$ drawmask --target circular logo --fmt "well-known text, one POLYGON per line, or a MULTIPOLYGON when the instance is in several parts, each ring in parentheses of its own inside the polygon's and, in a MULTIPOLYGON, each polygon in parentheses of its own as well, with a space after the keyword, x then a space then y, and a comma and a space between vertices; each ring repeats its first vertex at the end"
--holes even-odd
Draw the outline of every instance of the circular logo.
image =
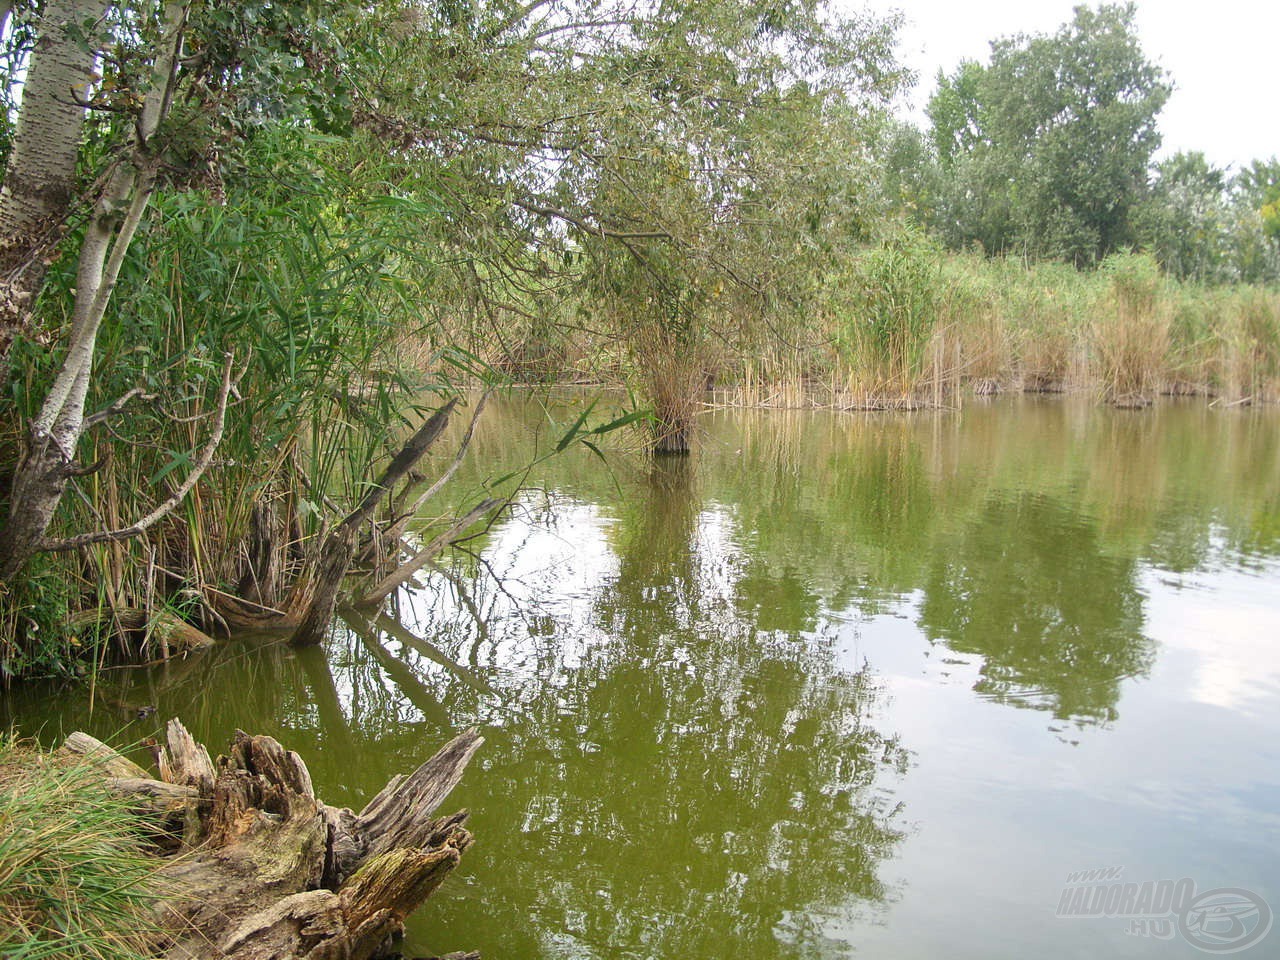
POLYGON ((1254 892, 1240 888, 1217 888, 1200 893, 1190 901, 1178 916, 1179 931, 1184 939, 1194 947, 1205 952, 1220 954, 1234 953, 1247 949, 1262 940, 1270 930, 1273 918, 1271 909, 1265 900, 1254 892))

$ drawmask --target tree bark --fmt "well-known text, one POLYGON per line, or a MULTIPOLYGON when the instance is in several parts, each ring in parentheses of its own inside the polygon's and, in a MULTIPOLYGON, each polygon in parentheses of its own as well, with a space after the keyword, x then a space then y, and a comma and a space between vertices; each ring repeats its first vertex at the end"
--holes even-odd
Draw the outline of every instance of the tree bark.
POLYGON ((30 328, 31 307, 42 285, 51 252, 59 240, 75 194, 77 157, 85 113, 81 103, 94 77, 95 43, 81 43, 80 31, 102 19, 107 7, 105 0, 49 0, 39 24, 38 38, 23 86, 22 105, 0 193, 0 387, 7 383, 9 350, 15 337, 30 328))

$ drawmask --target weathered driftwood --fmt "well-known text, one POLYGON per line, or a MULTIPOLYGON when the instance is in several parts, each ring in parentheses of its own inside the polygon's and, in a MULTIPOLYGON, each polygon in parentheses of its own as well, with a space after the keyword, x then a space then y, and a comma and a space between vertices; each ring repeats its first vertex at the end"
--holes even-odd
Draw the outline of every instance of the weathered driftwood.
POLYGON ((310 599, 291 639, 292 644, 303 646, 322 642, 334 615, 339 589, 349 570, 354 557, 360 529, 372 518, 379 505, 425 454, 447 425, 457 402, 454 398, 437 410, 409 440, 392 460, 376 483, 371 486, 355 509, 329 533, 323 544, 312 574, 306 584, 310 599))
POLYGON ((170 654, 178 654, 214 645, 215 641, 207 634, 183 620, 171 611, 162 609, 154 611, 149 615, 147 611, 135 608, 115 608, 111 609, 82 611, 71 615, 69 626, 74 631, 84 630, 105 623, 126 634, 142 634, 145 639, 156 643, 165 652, 166 660, 170 654))
POLYGON ((316 797, 304 761, 270 737, 237 733, 228 755, 214 762, 178 721, 170 721, 159 757, 161 780, 120 775, 139 768, 89 736, 74 733, 65 747, 101 761, 111 787, 146 800, 139 808, 171 824, 178 803, 184 828, 181 850, 160 868, 171 891, 160 906, 160 925, 169 935, 158 951, 173 960, 293 960, 363 960, 391 955, 387 945, 409 914, 433 893, 473 840, 465 827, 466 811, 437 819, 435 810, 458 781, 483 739, 473 730, 459 735, 408 777, 396 777, 359 813, 326 805, 316 797))
MULTIPOLYGON (((464 435, 453 458, 447 467, 429 486, 417 493, 413 500, 409 500, 414 486, 407 487, 394 505, 395 517, 388 527, 379 533, 379 539, 385 543, 396 543, 404 536, 411 521, 419 512, 452 478, 461 466, 474 435, 476 427, 492 392, 487 390, 481 397, 474 410, 464 435)), ((378 560, 375 541, 371 540, 361 557, 366 563, 375 564, 378 560)))
POLYGON ((99 740, 85 733, 77 731, 68 736, 57 752, 61 753, 82 756, 93 760, 106 776, 124 779, 145 779, 149 776, 142 767, 117 752, 99 740))

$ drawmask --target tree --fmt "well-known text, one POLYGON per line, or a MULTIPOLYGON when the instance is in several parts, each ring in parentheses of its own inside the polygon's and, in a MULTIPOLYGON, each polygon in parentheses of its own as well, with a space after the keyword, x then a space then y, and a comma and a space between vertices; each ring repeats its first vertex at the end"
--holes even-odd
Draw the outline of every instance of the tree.
MULTIPOLYGON (((95 33, 107 7, 106 0, 50 0, 36 28, 45 41, 32 53, 23 88, 22 106, 0 194, 0 382, 7 381, 7 359, 14 337, 28 328, 34 300, 41 287, 51 253, 60 237, 77 191, 76 167, 86 109, 75 97, 76 90, 85 95, 93 82, 96 56, 95 33)), ((11 18, 6 10, 4 27, 11 18)))
POLYGON ((950 170, 951 243, 980 242, 990 254, 1021 247, 1033 256, 1061 258, 1085 266, 1134 241, 1132 212, 1144 194, 1149 163, 1160 142, 1155 120, 1171 90, 1161 70, 1144 58, 1134 30, 1134 5, 1076 7, 1073 20, 1051 35, 1022 35, 993 41, 990 65, 962 64, 950 78, 944 77, 929 107, 934 141, 950 170))
POLYGON ((1263 224, 1265 233, 1272 239, 1280 239, 1280 183, 1271 184, 1264 195, 1264 202, 1259 211, 1263 224))
POLYGON ((950 78, 940 70, 936 79, 937 89, 927 105, 926 112, 931 122, 931 138, 940 163, 949 167, 987 143, 981 112, 982 87, 986 76, 986 69, 976 61, 962 60, 950 78))
POLYGON ((941 171, 935 145, 913 124, 890 119, 879 132, 873 145, 877 163, 876 206, 879 219, 906 219, 924 226, 935 224, 941 171))
POLYGON ((435 166, 448 157, 442 176, 468 205, 446 224, 447 246, 464 252, 476 298, 504 319, 519 314, 540 291, 576 289, 584 298, 581 321, 608 330, 634 365, 661 422, 660 434, 682 448, 708 351, 747 322, 796 304, 830 250, 828 233, 849 222, 861 199, 857 178, 870 166, 858 150, 903 78, 893 59, 893 21, 840 17, 816 0, 781 7, 765 2, 710 3, 693 1, 667 4, 577 3, 479 6, 455 24, 425 15, 385 54, 402 66, 392 74, 376 64, 358 82, 357 117, 394 136, 410 161, 435 166))
POLYGON ((1280 281, 1280 161, 1273 157, 1268 160, 1255 160, 1237 173, 1229 183, 1231 250, 1235 274, 1240 281, 1248 283, 1263 283, 1280 281))
POLYGON ((1229 216, 1226 201, 1226 176, 1224 171, 1214 168, 1201 152, 1185 153, 1180 152, 1156 165, 1156 177, 1149 194, 1137 208, 1134 217, 1136 234, 1141 246, 1154 254, 1164 270, 1175 277, 1202 282, 1215 282, 1228 279, 1229 216))

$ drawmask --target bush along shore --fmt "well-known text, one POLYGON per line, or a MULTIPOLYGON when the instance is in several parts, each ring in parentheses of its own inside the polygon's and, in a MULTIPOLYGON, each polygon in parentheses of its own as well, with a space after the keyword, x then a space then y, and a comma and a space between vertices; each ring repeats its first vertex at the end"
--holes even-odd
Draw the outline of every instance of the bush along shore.
MULTIPOLYGON (((213 760, 176 719, 166 725, 163 745, 153 745, 158 777, 85 733, 73 733, 58 750, 47 754, 8 740, 0 745, 0 957, 139 958, 270 960, 391 957, 405 917, 431 896, 471 844, 466 812, 433 816, 483 741, 473 729, 458 736, 407 777, 396 777, 359 812, 329 806, 316 797, 304 760, 270 737, 237 733, 226 755, 213 760)), ((452 960, 479 957, 473 953, 453 953, 452 960)))

